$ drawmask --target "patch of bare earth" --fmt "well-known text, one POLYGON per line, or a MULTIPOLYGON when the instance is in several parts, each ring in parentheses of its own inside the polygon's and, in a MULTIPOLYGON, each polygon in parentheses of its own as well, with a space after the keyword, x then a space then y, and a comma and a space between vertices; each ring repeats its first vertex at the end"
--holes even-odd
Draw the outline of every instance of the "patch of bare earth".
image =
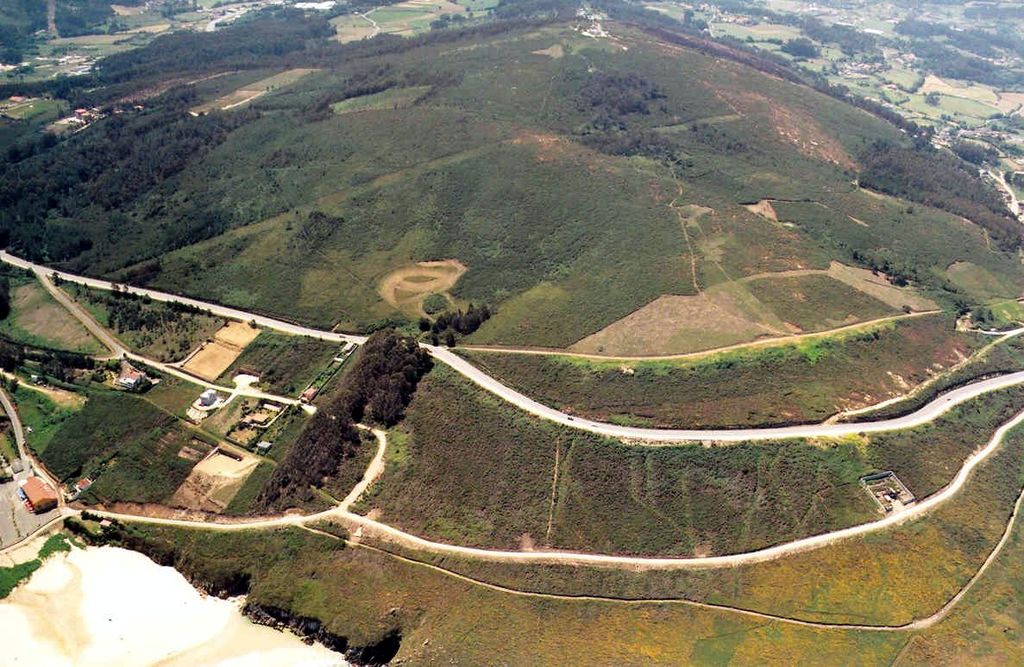
POLYGON ((533 51, 530 53, 537 55, 546 56, 553 59, 561 59, 564 55, 564 50, 561 44, 555 44, 550 47, 533 51))
POLYGON ((890 306, 898 309, 906 306, 915 311, 923 311, 937 309, 938 305, 933 301, 925 297, 912 287, 898 287, 892 284, 884 274, 876 273, 866 269, 849 266, 833 261, 828 271, 829 276, 877 299, 890 306))
POLYGON ((230 502, 259 462, 257 457, 233 451, 227 452, 217 449, 196 465, 172 497, 170 504, 175 507, 214 513, 222 512, 230 502))
POLYGON ((771 201, 767 199, 763 199, 756 203, 744 205, 746 209, 755 214, 775 222, 779 221, 777 214, 772 205, 771 201))
POLYGON ((804 155, 836 164, 842 167, 853 169, 857 167, 856 163, 847 153, 840 142, 829 134, 825 130, 809 112, 781 104, 776 100, 755 92, 717 89, 718 95, 743 116, 765 118, 778 138, 795 148, 804 155))
POLYGON ((235 360, 249 343, 258 336, 259 330, 245 323, 237 322, 230 322, 215 333, 213 339, 202 344, 199 349, 189 356, 182 365, 183 369, 201 378, 212 381, 221 375, 235 360))
POLYGON ((423 301, 428 295, 436 293, 444 295, 451 301, 449 291, 468 269, 456 259, 419 262, 413 265, 401 267, 391 272, 381 280, 378 291, 384 301, 401 311, 414 316, 424 316, 423 301))

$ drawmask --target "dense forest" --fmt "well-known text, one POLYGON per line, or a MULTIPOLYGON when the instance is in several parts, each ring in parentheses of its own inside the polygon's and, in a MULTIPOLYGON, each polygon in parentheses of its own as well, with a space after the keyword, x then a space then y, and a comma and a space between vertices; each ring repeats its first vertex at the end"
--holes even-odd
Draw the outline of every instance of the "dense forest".
POLYGON ((56 0, 55 22, 60 37, 71 37, 94 33, 115 15, 108 0, 56 0))
MULTIPOLYGON (((29 256, 46 261, 65 261, 91 248, 95 242, 119 244, 132 222, 122 213, 113 211, 132 203, 153 188, 159 186, 223 141, 230 131, 256 117, 252 111, 192 118, 187 111, 195 99, 190 89, 184 87, 153 101, 148 109, 140 113, 116 114, 60 145, 62 150, 42 150, 26 158, 9 152, 8 158, 22 158, 0 165, 0 241, 29 256)), ((196 202, 196 208, 186 207, 179 212, 177 224, 165 227, 157 251, 179 247, 223 232, 230 222, 214 210, 196 202)))
POLYGON ((419 347, 415 340, 389 330, 374 333, 362 348, 355 365, 343 379, 342 384, 318 410, 261 491, 257 504, 261 510, 279 509, 309 502, 312 498, 312 488, 321 486, 324 480, 335 473, 343 461, 355 457, 361 445, 360 431, 354 427, 357 422, 368 421, 384 426, 392 426, 400 420, 421 378, 433 365, 428 353, 419 347))
POLYGON ((860 175, 861 186, 938 208, 966 218, 983 227, 1002 248, 1012 250, 1020 247, 1024 239, 1020 224, 1010 216, 999 193, 980 179, 976 171, 954 155, 926 146, 905 147, 885 142, 876 142, 861 155, 863 170, 860 175))
POLYGON ((22 61, 25 53, 33 44, 33 34, 37 31, 46 28, 46 4, 37 0, 4 0, 0 5, 0 63, 11 64, 16 64, 22 61))

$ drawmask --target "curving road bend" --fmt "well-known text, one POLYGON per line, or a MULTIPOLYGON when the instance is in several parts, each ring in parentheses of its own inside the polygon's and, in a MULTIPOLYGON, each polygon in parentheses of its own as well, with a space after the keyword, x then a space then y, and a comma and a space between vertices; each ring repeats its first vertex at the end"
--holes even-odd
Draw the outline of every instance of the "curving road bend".
POLYGON ((482 387, 525 411, 553 422, 605 436, 651 443, 706 442, 731 442, 820 437, 841 437, 865 433, 873 433, 911 428, 930 422, 958 405, 984 394, 1019 385, 1024 383, 1024 371, 1017 372, 969 384, 941 395, 915 412, 901 417, 871 422, 830 424, 812 424, 769 428, 693 430, 683 429, 657 429, 622 426, 574 417, 544 405, 501 383, 446 348, 426 346, 433 356, 482 387))
MULTIPOLYGON (((1024 384, 1024 371, 972 383, 941 395, 915 412, 901 417, 871 422, 828 424, 813 424, 766 428, 736 429, 657 429, 622 426, 574 417, 544 405, 491 377, 446 347, 421 344, 435 358, 469 379, 482 388, 523 410, 541 418, 570 427, 643 445, 694 442, 731 442, 820 437, 841 437, 864 433, 872 433, 910 428, 928 423, 960 404, 987 393, 1024 384)), ((0 260, 17 267, 31 270, 44 279, 54 274, 63 280, 105 290, 120 289, 158 301, 183 303, 225 318, 254 322, 260 326, 291 334, 338 342, 364 343, 367 337, 319 330, 232 308, 144 288, 129 287, 106 281, 53 270, 17 257, 5 251, 0 251, 0 260)))
MULTIPOLYGON (((822 547, 844 540, 887 529, 921 517, 954 497, 968 480, 974 468, 995 452, 1011 430, 1024 422, 1023 411, 998 429, 986 445, 967 459, 953 480, 938 492, 903 511, 872 522, 746 553, 700 558, 669 558, 635 557, 561 551, 509 551, 464 547, 431 541, 351 512, 347 510, 383 472, 387 440, 385 432, 373 429, 378 442, 378 449, 362 479, 338 506, 322 512, 306 516, 296 515, 231 523, 213 523, 165 518, 147 517, 102 511, 92 511, 98 515, 120 520, 219 531, 232 531, 293 526, 300 527, 322 520, 336 520, 351 531, 355 540, 369 536, 415 550, 492 562, 526 564, 563 564, 620 568, 635 571, 721 568, 763 562, 822 547)), ((1024 499, 1024 490, 1017 499, 1001 537, 973 576, 934 614, 900 625, 866 625, 807 621, 728 606, 703 603, 683 599, 665 600, 719 609, 812 627, 885 631, 901 631, 925 629, 941 621, 986 572, 1010 539, 1024 499)), ((457 573, 438 568, 452 576, 467 579, 457 573)), ((488 583, 469 579, 481 585, 492 586, 488 583)), ((532 594, 541 597, 563 597, 541 594, 532 594)), ((529 594, 514 589, 507 592, 529 594)))

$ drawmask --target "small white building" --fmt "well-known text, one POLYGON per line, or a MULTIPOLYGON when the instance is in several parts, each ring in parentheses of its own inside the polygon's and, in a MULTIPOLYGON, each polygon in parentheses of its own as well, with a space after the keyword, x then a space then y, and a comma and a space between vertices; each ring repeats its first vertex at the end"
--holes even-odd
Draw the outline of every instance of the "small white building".
POLYGON ((200 396, 198 400, 200 406, 206 408, 210 408, 216 405, 220 398, 216 391, 213 389, 206 389, 200 396))

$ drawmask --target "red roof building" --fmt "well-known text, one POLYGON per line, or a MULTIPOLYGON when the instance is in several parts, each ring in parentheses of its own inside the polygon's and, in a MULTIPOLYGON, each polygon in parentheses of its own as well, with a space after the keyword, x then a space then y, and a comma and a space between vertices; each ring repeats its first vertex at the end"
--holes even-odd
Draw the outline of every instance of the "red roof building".
POLYGON ((21 487, 26 499, 35 513, 43 513, 51 510, 57 507, 58 498, 55 490, 50 486, 37 477, 29 477, 21 487))

